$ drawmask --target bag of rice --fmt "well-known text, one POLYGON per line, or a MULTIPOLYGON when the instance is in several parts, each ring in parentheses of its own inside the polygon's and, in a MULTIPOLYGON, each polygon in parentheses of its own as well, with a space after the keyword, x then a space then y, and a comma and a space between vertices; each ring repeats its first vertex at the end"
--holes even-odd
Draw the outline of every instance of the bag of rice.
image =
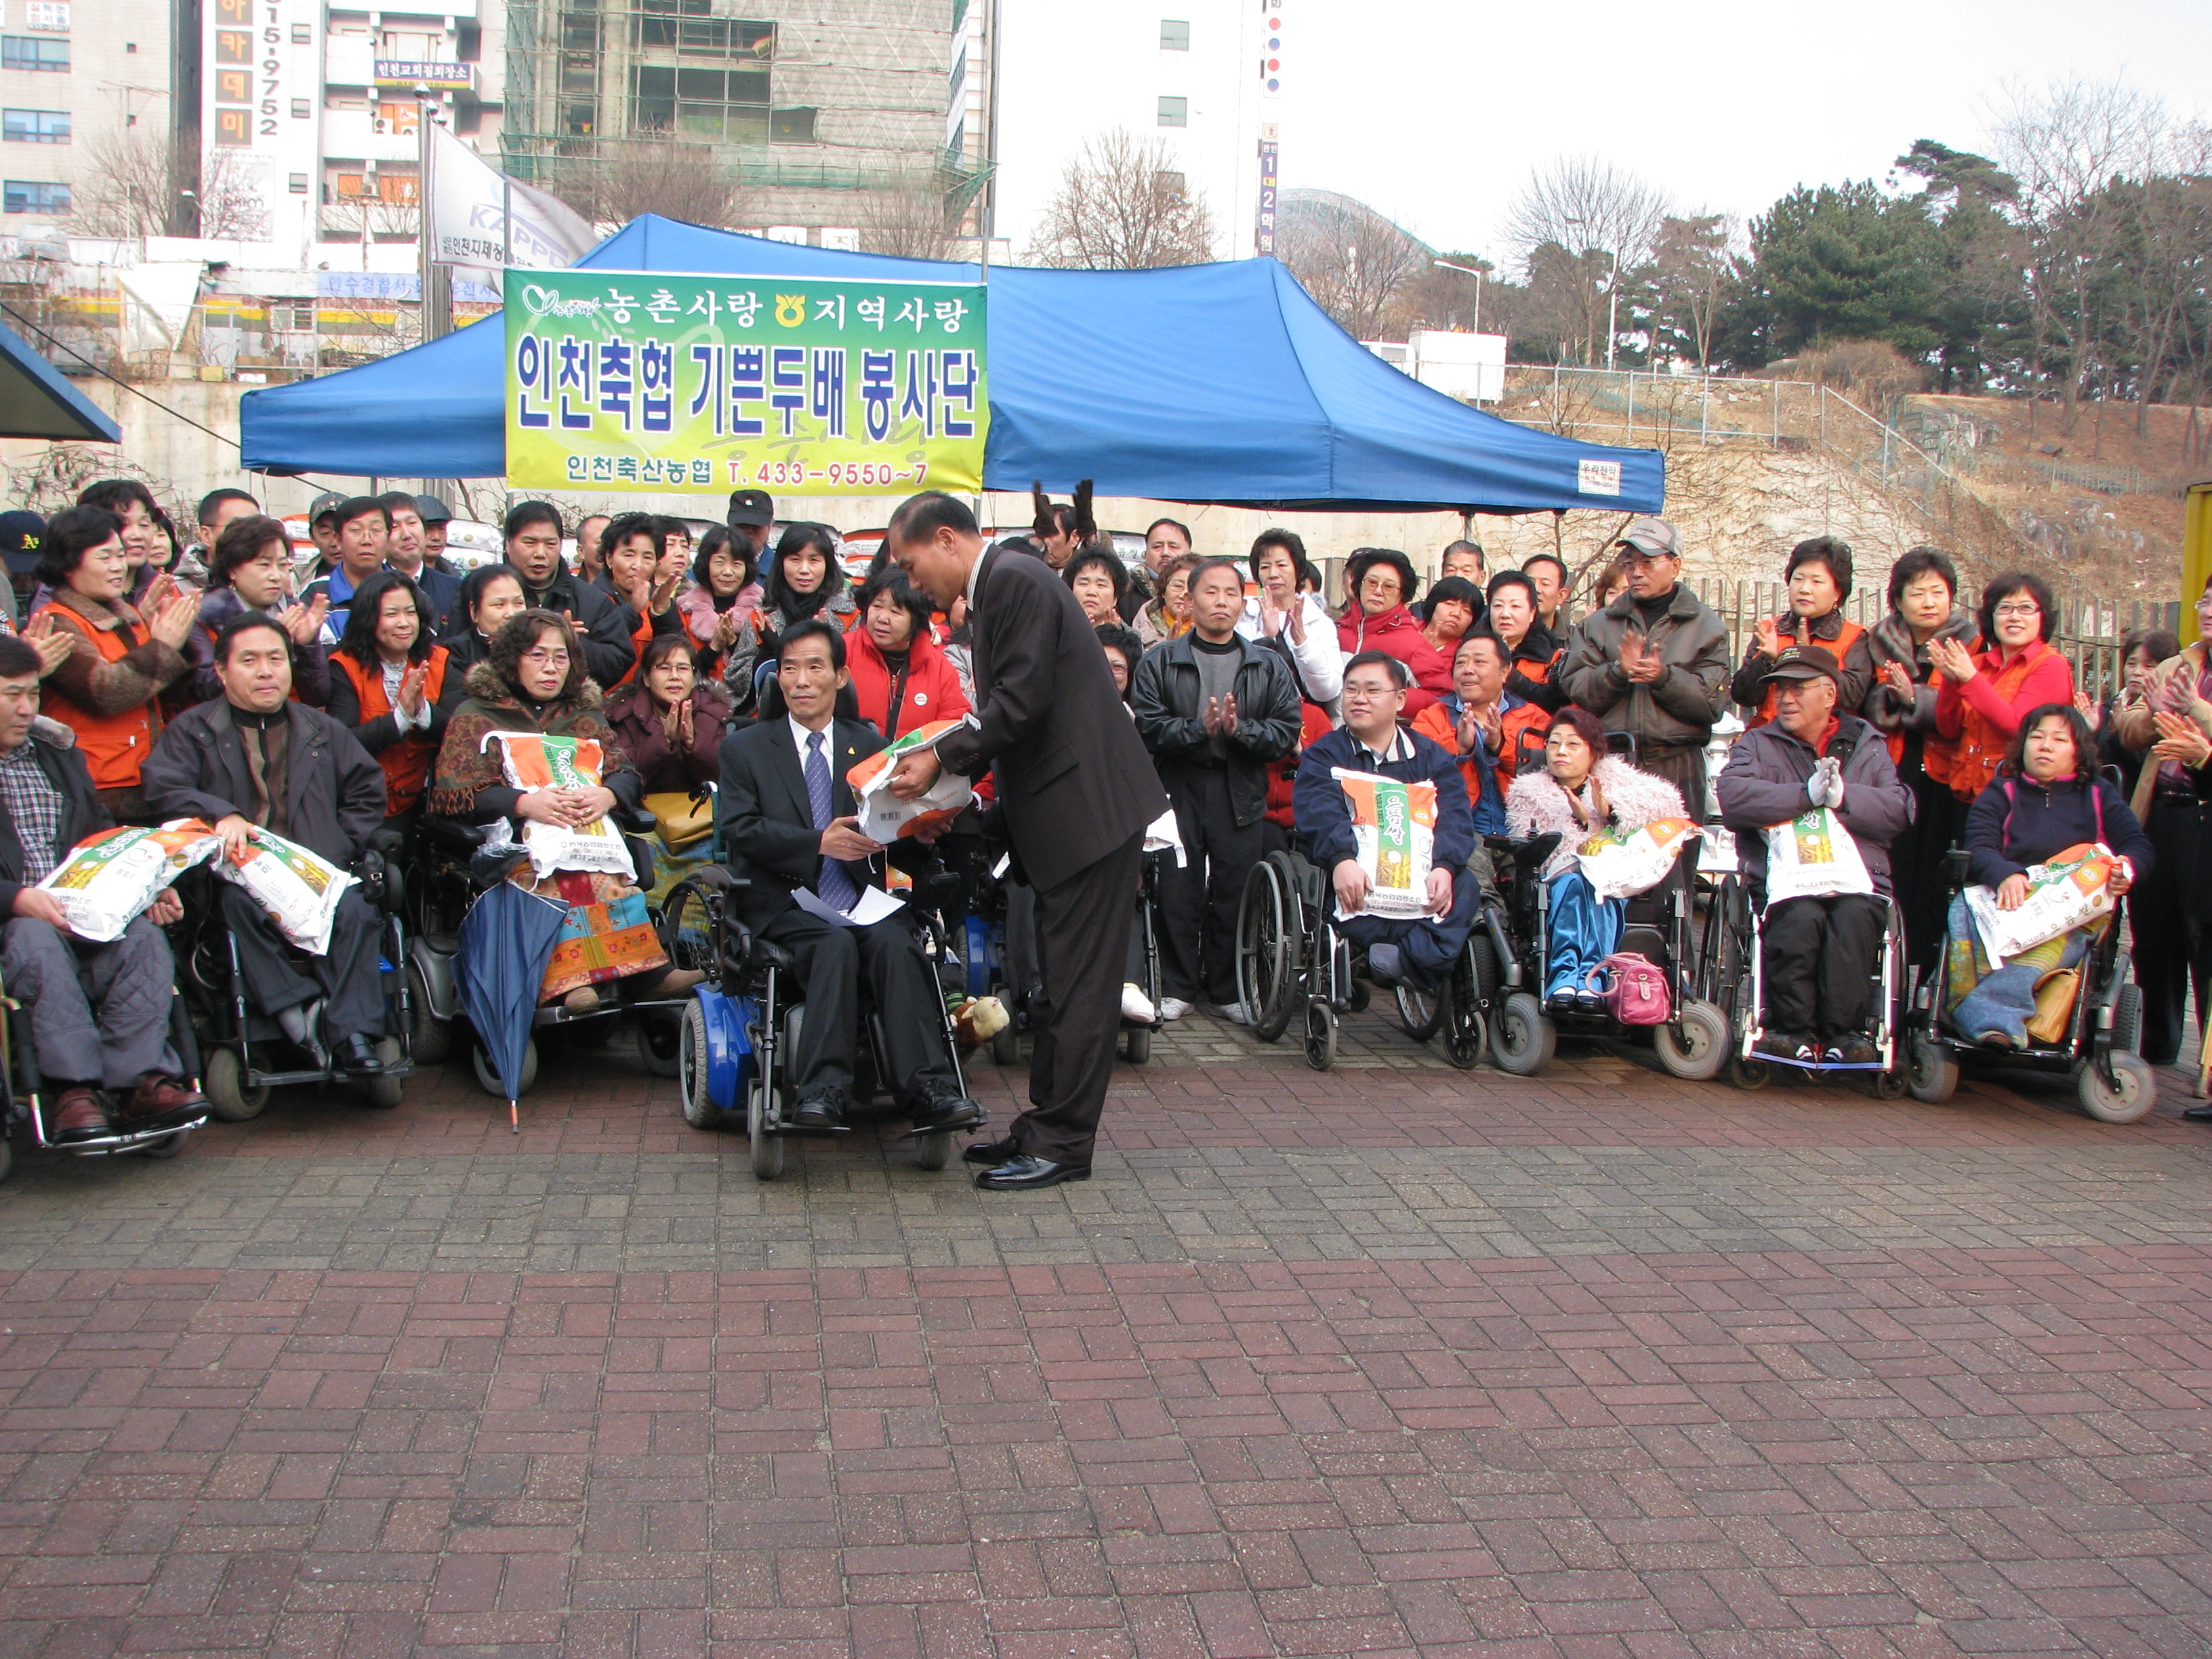
POLYGON ((1346 796, 1355 838, 1355 856, 1370 884, 1361 909, 1346 913, 1339 903, 1339 919, 1361 915, 1400 920, 1419 920, 1427 915, 1427 884, 1432 862, 1437 803, 1434 784, 1424 780, 1409 781, 1335 767, 1331 773, 1346 796))
POLYGON ((1788 823, 1763 830, 1767 848, 1766 908, 1798 897, 1874 894, 1875 885, 1852 836, 1831 807, 1814 806, 1788 823))
MULTIPOLYGON (((529 793, 542 789, 579 789, 601 787, 603 756, 598 741, 543 733, 491 732, 482 741, 501 744, 502 773, 510 786, 529 793)), ((605 816, 573 828, 524 820, 520 842, 528 853, 535 876, 542 882, 556 869, 607 872, 635 880, 636 871, 633 856, 617 829, 605 816)))
POLYGON ((2111 913, 2116 902, 2109 886, 2115 870, 2132 870, 2129 863, 2100 843, 2072 847, 2027 871, 2029 892, 2021 906, 2008 912, 1997 908, 1996 890, 1985 885, 1968 886, 1962 894, 1993 967, 2111 913))
POLYGON ((317 957, 326 954, 336 909, 347 888, 358 884, 357 878, 307 848, 257 826, 249 832, 249 846, 244 856, 226 855, 216 861, 217 874, 243 888, 258 900, 290 944, 317 957))
POLYGON ((75 935, 92 942, 112 942, 185 871, 211 858, 222 844, 209 823, 197 818, 182 818, 154 829, 125 825, 83 839, 37 887, 55 896, 75 935))
POLYGON ((1684 818, 1658 818, 1632 830, 1609 830, 1586 839, 1577 851, 1579 868, 1601 901, 1639 895, 1661 883, 1673 867, 1683 845, 1697 834, 1696 826, 1684 818))
POLYGON ((943 771, 927 791, 914 799, 902 799, 890 793, 888 781, 900 758, 914 750, 933 747, 940 737, 963 722, 947 720, 930 722, 902 734, 881 750, 848 769, 846 779, 856 796, 859 832, 883 845, 929 827, 947 825, 975 799, 969 780, 943 771))

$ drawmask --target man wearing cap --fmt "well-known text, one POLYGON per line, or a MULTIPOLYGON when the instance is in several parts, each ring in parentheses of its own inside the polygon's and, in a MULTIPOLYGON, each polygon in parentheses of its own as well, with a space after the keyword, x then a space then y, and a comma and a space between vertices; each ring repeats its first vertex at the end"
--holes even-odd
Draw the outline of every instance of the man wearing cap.
POLYGON ((0 514, 0 557, 4 557, 9 580, 0 598, 9 627, 16 627, 38 586, 37 569, 46 521, 38 514, 23 509, 0 514))
POLYGON ((1758 1053, 1800 1064, 1869 1064, 1878 1058, 1872 1035, 1872 978, 1879 962, 1892 887, 1888 848, 1913 819, 1914 795, 1898 778, 1883 736, 1857 715, 1837 711, 1842 671, 1833 653, 1821 645, 1785 648, 1764 678, 1774 693, 1775 719, 1737 738, 1717 785, 1722 822, 1736 835, 1738 859, 1756 908, 1762 908, 1763 1035, 1758 1053), (1794 897, 1766 908, 1767 830, 1786 826, 1815 806, 1828 806, 1855 842, 1876 893, 1794 897))
POLYGON ((335 635, 343 636, 349 600, 360 585, 385 566, 392 528, 391 516, 383 497, 353 497, 342 503, 331 514, 337 535, 338 565, 325 576, 310 584, 301 595, 303 601, 311 605, 319 593, 328 596, 328 624, 335 635))
POLYGON ((424 560, 426 566, 460 581, 464 574, 445 554, 448 528, 453 516, 447 504, 436 495, 424 494, 415 497, 416 510, 423 527, 424 560))
POLYGON ((1631 521, 1615 547, 1630 570, 1628 592, 1582 621, 1557 675, 1571 701, 1598 716, 1609 732, 1626 732, 1637 738, 1637 766, 1676 784, 1693 817, 1702 821, 1708 812, 1705 747, 1728 698, 1728 636, 1720 617, 1679 581, 1681 557, 1677 531, 1665 520, 1643 516, 1631 521))
POLYGON ((728 499, 726 521, 734 539, 742 540, 752 548, 750 567, 757 572, 765 568, 770 533, 775 521, 773 501, 768 492, 756 489, 743 489, 732 491, 728 499))
POLYGON ((337 491, 325 491, 313 499, 308 514, 310 536, 318 551, 314 577, 321 578, 337 568, 339 559, 337 523, 337 512, 350 499, 337 491))

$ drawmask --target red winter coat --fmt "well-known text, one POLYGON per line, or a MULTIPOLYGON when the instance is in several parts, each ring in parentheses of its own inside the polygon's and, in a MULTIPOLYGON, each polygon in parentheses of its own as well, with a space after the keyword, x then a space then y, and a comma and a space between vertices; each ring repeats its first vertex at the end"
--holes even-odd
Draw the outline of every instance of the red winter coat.
POLYGON ((896 708, 893 708, 893 671, 863 626, 855 626, 846 634, 847 664, 861 718, 873 724, 887 741, 931 721, 963 717, 970 708, 953 664, 934 641, 924 635, 912 641, 906 669, 898 680, 896 708))
POLYGON ((1420 623, 1402 604, 1378 616, 1370 617, 1355 602, 1337 624, 1340 645, 1348 657, 1364 650, 1381 650, 1404 663, 1412 672, 1415 683, 1405 708, 1404 716, 1409 719, 1433 703, 1437 696, 1451 690, 1451 658, 1429 642, 1420 623))

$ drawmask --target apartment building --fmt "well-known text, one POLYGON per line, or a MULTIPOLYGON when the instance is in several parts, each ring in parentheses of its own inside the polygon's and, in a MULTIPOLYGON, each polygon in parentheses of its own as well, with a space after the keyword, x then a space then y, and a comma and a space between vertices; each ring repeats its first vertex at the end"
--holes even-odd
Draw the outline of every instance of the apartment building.
MULTIPOLYGON (((183 1, 157 0, 0 0, 0 234, 35 234, 70 225, 88 188, 106 183, 127 204, 139 202, 147 228, 179 232, 190 228, 189 168, 173 179, 164 167, 181 125, 173 88, 191 72, 191 35, 177 33, 183 1)), ((181 112, 187 135, 197 115, 196 106, 181 112)))

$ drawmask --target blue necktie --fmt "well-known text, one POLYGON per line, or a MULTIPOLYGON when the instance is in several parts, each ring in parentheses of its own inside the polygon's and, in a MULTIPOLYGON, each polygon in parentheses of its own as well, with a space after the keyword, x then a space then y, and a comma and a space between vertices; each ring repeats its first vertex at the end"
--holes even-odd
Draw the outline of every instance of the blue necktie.
MULTIPOLYGON (((823 750, 823 735, 817 732, 808 734, 805 776, 814 829, 826 831, 835 818, 830 774, 823 750)), ((858 890, 840 862, 825 855, 820 861, 815 888, 818 896, 838 910, 849 910, 859 896, 858 890)))

